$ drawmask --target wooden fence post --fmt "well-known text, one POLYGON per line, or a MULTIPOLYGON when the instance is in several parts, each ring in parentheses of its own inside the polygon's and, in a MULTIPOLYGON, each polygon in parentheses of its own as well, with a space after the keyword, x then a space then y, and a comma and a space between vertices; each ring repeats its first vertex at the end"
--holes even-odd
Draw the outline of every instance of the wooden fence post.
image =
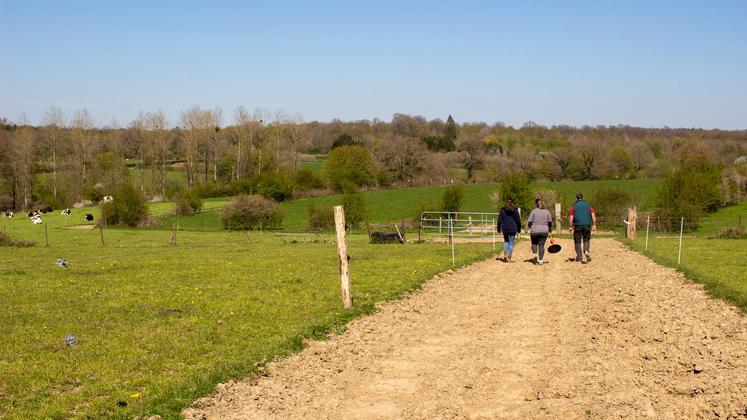
POLYGON ((176 225, 175 223, 172 227, 172 233, 170 241, 171 244, 176 245, 177 238, 176 231, 176 225))
POLYGON ((561 215, 562 217, 561 203, 555 203, 555 209, 556 229, 556 234, 560 234, 562 230, 561 225, 561 215))
POLYGON ((337 245, 339 261, 340 276, 341 296, 344 309, 345 308, 352 308, 352 298, 350 288, 350 273, 347 252, 346 235, 344 209, 343 206, 334 206, 334 213, 337 241, 337 245))
POLYGON ((44 225, 45 231, 45 246, 49 247, 48 234, 48 228, 47 224, 44 225))
POLYGON ((105 246, 103 231, 103 227, 100 225, 99 224, 100 237, 102 246, 105 246))

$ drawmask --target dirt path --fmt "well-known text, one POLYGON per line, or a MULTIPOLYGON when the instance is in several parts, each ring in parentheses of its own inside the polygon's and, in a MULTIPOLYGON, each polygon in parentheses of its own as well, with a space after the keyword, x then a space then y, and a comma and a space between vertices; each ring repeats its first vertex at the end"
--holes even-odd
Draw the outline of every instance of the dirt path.
MULTIPOLYGON (((672 418, 695 417, 747 417, 747 319, 730 305, 708 298, 699 286, 691 284, 673 270, 662 267, 608 239, 593 240, 593 262, 587 265, 565 262, 572 244, 561 241, 565 250, 542 267, 524 263, 482 262, 432 280, 408 299, 383 305, 376 314, 351 322, 346 333, 321 342, 313 342, 302 353, 271 365, 267 376, 221 385, 213 396, 201 400, 184 413, 190 418, 408 418, 643 417, 672 418)), ((528 256, 528 244, 522 241, 516 254, 528 256)))

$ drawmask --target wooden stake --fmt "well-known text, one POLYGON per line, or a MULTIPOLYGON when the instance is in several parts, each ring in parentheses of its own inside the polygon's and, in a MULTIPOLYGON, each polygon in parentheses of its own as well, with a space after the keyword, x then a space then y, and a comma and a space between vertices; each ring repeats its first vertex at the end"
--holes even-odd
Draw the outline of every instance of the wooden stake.
POLYGON ((99 226, 100 236, 102 247, 105 246, 103 231, 103 227, 101 225, 99 226))
POLYGON ((678 266, 679 266, 681 261, 682 241, 683 232, 684 222, 684 218, 681 218, 681 222, 680 235, 679 242, 678 261, 678 266))
POLYGON ((344 309, 345 308, 352 308, 352 299, 350 287, 350 274, 347 250, 346 235, 344 209, 343 206, 334 206, 334 213, 337 241, 338 256, 339 261, 341 296, 344 309))
POLYGON ((395 228, 400 239, 403 244, 405 241, 399 229, 397 224, 394 224, 395 228))
POLYGON ((556 234, 560 234, 562 230, 561 227, 561 213, 562 215, 561 203, 555 203, 555 209, 556 229, 556 234))
POLYGON ((172 233, 170 241, 171 244, 176 245, 176 224, 174 224, 172 229, 172 233))
POLYGON ((647 217, 646 231, 645 248, 646 252, 648 249, 649 232, 650 216, 649 214, 647 217))
POLYGON ((48 227, 45 223, 44 227, 45 229, 45 246, 49 247, 48 236, 48 227))

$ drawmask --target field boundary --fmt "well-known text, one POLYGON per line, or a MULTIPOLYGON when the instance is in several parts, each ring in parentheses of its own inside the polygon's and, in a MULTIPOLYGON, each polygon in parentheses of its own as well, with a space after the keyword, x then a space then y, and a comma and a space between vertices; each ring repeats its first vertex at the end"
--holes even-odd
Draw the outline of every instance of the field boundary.
POLYGON ((695 283, 703 285, 709 296, 732 303, 739 308, 744 315, 747 315, 747 298, 739 296, 734 294, 733 290, 727 287, 705 274, 700 273, 683 265, 678 265, 676 260, 657 254, 652 251, 647 251, 640 245, 630 240, 622 238, 615 238, 621 243, 630 249, 645 256, 654 262, 663 266, 671 268, 683 274, 689 280, 695 283))

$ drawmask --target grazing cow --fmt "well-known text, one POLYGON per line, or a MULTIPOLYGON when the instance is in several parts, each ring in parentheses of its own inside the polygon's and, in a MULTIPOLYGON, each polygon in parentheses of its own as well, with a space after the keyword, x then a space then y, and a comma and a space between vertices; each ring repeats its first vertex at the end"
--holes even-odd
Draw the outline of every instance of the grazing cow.
POLYGON ((94 220, 94 216, 91 214, 86 214, 85 217, 85 221, 89 221, 89 222, 94 220))
POLYGON ((37 225, 42 224, 42 220, 40 216, 37 216, 33 218, 32 219, 33 224, 37 225))
POLYGON ((112 202, 113 200, 113 196, 104 196, 103 198, 103 202, 105 203, 112 202))
POLYGON ((7 218, 13 218, 15 212, 9 211, 3 213, 3 216, 7 218))
POLYGON ((27 213, 28 218, 33 218, 38 214, 34 211, 27 213))
POLYGON ((62 211, 61 210, 61 214, 65 216, 67 216, 71 214, 71 213, 70 209, 66 209, 62 211))

